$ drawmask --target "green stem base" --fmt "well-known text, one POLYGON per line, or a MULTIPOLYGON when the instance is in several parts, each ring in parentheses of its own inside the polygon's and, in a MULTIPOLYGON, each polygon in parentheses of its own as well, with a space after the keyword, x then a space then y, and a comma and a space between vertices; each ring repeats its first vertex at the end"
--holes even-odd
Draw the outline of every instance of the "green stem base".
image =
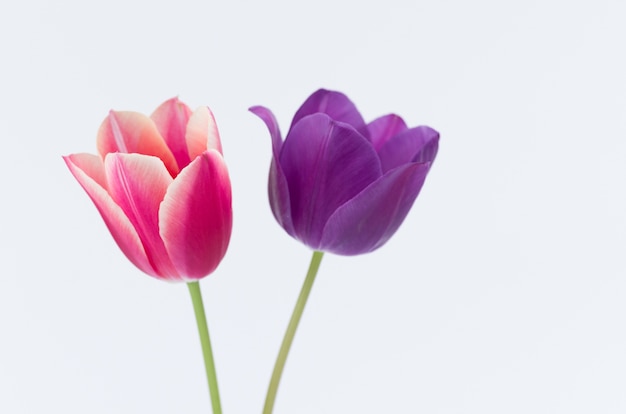
POLYGON ((201 292, 198 281, 187 283, 191 296, 199 333, 204 360, 213 413, 218 414, 222 413, 218 386, 214 360, 211 345, 201 292))
POLYGON ((263 414, 271 414, 273 409, 282 373, 299 323, 320 265, 323 256, 323 252, 314 251, 308 272, 298 298, 284 337, 281 346, 274 368, 267 394, 263 411, 263 414))

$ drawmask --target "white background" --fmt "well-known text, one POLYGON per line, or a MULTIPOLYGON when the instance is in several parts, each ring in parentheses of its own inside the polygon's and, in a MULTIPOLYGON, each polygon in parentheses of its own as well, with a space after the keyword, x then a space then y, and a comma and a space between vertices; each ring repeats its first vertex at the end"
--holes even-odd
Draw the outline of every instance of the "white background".
POLYGON ((235 225, 229 252, 216 272, 202 281, 225 413, 260 413, 276 353, 311 256, 307 248, 288 237, 273 219, 265 196, 271 144, 264 124, 246 109, 259 103, 273 109, 285 133, 296 108, 318 87, 341 90, 354 100, 367 121, 392 111, 403 116, 409 125, 427 124, 441 131, 440 153, 419 199, 396 236, 378 252, 356 258, 325 256, 283 377, 274 413, 626 413, 626 7, 622 1, 308 1, 45 1, 4 1, 0 7, 0 195, 0 413, 209 413, 210 406, 195 323, 186 286, 150 279, 132 266, 119 251, 93 205, 62 162, 61 155, 95 151, 96 130, 110 109, 149 112, 174 95, 193 107, 209 105, 216 115, 233 184, 235 225))

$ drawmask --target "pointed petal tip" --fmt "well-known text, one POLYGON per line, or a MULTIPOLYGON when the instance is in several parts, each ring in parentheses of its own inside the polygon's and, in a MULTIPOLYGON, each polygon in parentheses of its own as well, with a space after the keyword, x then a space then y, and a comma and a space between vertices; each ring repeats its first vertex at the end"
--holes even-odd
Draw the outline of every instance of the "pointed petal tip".
POLYGON ((133 264, 145 273, 158 278, 158 273, 150 263, 143 245, 135 228, 122 209, 113 199, 108 192, 104 170, 104 165, 99 156, 90 154, 73 154, 64 158, 71 172, 91 199, 102 217, 109 231, 124 254, 133 264))
POLYGON ((272 111, 265 107, 261 106, 254 106, 249 108, 250 112, 251 112, 260 118, 266 125, 270 133, 274 153, 274 157, 277 157, 283 142, 282 136, 280 130, 278 123, 272 111))
POLYGON ((369 133, 364 120, 353 102, 344 94, 340 92, 323 89, 319 89, 308 97, 296 112, 293 118, 290 128, 291 129, 304 117, 317 113, 324 113, 331 117, 333 120, 349 124, 363 135, 369 139, 369 133))

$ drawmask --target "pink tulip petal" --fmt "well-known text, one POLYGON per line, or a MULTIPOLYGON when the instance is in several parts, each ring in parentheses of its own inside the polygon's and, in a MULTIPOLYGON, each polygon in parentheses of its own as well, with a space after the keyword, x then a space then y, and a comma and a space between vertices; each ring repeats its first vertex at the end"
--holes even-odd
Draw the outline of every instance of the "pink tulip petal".
POLYGON ((151 119, 142 114, 134 112, 119 112, 111 111, 109 115, 103 122, 98 132, 97 143, 97 147, 99 152, 103 158, 109 153, 135 153, 155 156, 161 159, 165 165, 171 176, 176 176, 179 171, 175 158, 158 131, 156 126, 151 119))
POLYGON ((95 204, 112 236, 124 254, 134 265, 147 274, 158 277, 157 273, 150 263, 137 232, 128 218, 107 192, 104 166, 102 160, 99 156, 90 154, 74 154, 63 158, 71 172, 95 204))
POLYGON ((401 117, 393 114, 389 114, 378 118, 367 125, 368 130, 370 134, 370 138, 375 150, 377 151, 391 138, 408 129, 406 124, 401 117))
POLYGON ((162 104, 152 113, 150 117, 154 122, 159 132, 164 139, 166 144, 171 151, 180 170, 190 163, 190 159, 185 139, 185 133, 189 119, 191 115, 191 109, 177 98, 172 98, 162 104))
POLYGON ((113 199, 122 209, 138 233, 150 262, 157 271, 161 278, 175 280, 180 278, 167 253, 159 234, 158 220, 159 208, 168 187, 173 181, 161 160, 155 157, 138 154, 127 154, 115 153, 106 155, 104 164, 110 193, 113 199))
POLYGON ((219 134, 213 114, 208 107, 201 107, 194 111, 189 120, 186 129, 186 139, 190 160, 193 160, 208 149, 215 149, 222 155, 222 148, 219 134))
POLYGON ((253 113, 261 118, 265 123, 270 133, 272 144, 273 155, 269 175, 269 184, 268 188, 270 204, 273 214, 279 224, 293 237, 295 237, 295 232, 292 219, 289 191, 285 175, 279 161, 283 142, 278 124, 272 112, 267 108, 260 106, 255 106, 248 109, 253 113))
POLYGON ((172 261, 176 267, 180 276, 186 281, 199 279, 213 272, 225 254, 229 243, 232 225, 231 188, 227 169, 222 157, 216 150, 208 150, 195 159, 183 170, 169 187, 159 211, 160 233, 172 261))
POLYGON ((326 223, 319 249, 342 255, 354 255, 370 252, 385 244, 397 230, 405 218, 418 195, 422 187, 430 167, 430 163, 414 163, 399 167, 387 173, 368 187, 355 197, 336 210, 326 223))

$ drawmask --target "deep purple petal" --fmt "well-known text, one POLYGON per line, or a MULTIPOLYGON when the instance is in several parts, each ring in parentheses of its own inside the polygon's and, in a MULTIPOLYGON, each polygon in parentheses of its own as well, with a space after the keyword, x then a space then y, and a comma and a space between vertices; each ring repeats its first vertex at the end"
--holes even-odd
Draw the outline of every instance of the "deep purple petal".
POLYGON ((280 156, 280 162, 288 183, 293 223, 296 237, 312 248, 317 248, 326 222, 336 209, 354 197, 370 184, 382 176, 380 164, 376 153, 368 140, 348 125, 334 121, 327 114, 317 113, 303 118, 291 129, 284 143, 280 156))
POLYGON ((319 249, 341 255, 355 255, 370 252, 382 246, 397 230, 405 218, 418 195, 421 189, 430 167, 430 163, 412 163, 392 170, 376 181, 355 197, 339 208, 329 219, 324 229, 319 249))
POLYGON ((278 223, 292 236, 294 236, 294 231, 291 211, 289 190, 285 176, 281 166, 278 161, 283 143, 279 127, 277 122, 272 112, 267 108, 260 106, 254 106, 248 109, 263 120, 268 128, 272 139, 273 158, 270 166, 268 190, 271 209, 278 223))
POLYGON ((320 89, 312 94, 301 106, 294 116, 290 129, 294 127, 298 121, 309 115, 317 113, 324 113, 334 120, 352 125, 353 127, 367 138, 369 138, 369 134, 365 122, 356 107, 348 97, 342 93, 320 89))
POLYGON ((430 127, 423 126, 413 128, 409 129, 389 139, 378 151, 378 153, 384 173, 404 164, 412 162, 433 162, 437 152, 438 147, 439 133, 430 127))
POLYGON ((407 130, 408 128, 402 118, 394 114, 390 114, 378 118, 367 125, 368 130, 370 135, 370 139, 375 150, 377 151, 391 138, 407 130))

